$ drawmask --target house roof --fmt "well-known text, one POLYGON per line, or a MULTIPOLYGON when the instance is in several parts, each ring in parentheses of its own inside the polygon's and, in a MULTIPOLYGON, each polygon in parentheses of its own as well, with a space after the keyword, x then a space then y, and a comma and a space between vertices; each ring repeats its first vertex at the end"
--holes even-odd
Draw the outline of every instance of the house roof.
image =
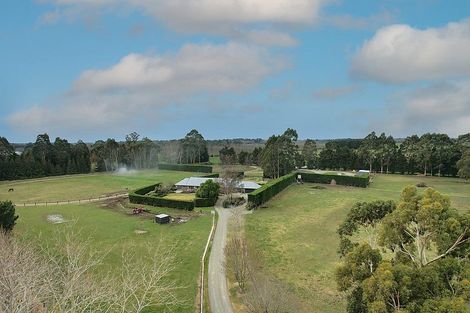
MULTIPOLYGON (((222 179, 218 178, 193 177, 188 177, 190 178, 186 178, 175 184, 175 186, 180 187, 199 187, 200 185, 208 180, 212 180, 216 182, 221 183, 222 179)), ((239 188, 246 189, 257 189, 261 187, 260 185, 254 182, 248 181, 241 181, 239 185, 239 188)))

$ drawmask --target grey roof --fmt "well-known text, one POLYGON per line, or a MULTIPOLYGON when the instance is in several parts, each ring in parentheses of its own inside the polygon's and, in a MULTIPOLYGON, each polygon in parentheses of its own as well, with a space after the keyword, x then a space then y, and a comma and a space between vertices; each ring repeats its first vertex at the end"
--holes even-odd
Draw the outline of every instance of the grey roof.
POLYGON ((155 215, 155 217, 160 218, 165 218, 170 216, 166 214, 157 214, 159 215, 155 215))
MULTIPOLYGON (((175 184, 175 186, 180 187, 199 187, 200 185, 208 180, 212 180, 221 183, 222 179, 218 178, 195 177, 188 177, 190 178, 186 178, 175 184)), ((248 181, 241 181, 239 185, 239 188, 246 189, 257 189, 261 187, 260 185, 254 182, 248 181)))

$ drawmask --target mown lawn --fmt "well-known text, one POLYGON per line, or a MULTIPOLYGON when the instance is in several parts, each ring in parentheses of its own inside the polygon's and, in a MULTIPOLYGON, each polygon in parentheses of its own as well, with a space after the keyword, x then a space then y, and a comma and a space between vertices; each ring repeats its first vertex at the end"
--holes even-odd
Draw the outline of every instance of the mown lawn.
POLYGON ((345 300, 336 290, 334 279, 334 270, 339 260, 336 252, 338 245, 337 227, 344 219, 350 207, 357 201, 366 201, 382 199, 398 199, 400 192, 405 186, 423 181, 429 186, 449 195, 455 208, 462 212, 470 211, 470 183, 458 179, 448 178, 384 175, 376 175, 373 183, 368 189, 336 186, 328 186, 322 190, 312 188, 313 184, 293 185, 266 204, 267 208, 258 209, 252 214, 246 216, 246 230, 249 241, 261 255, 261 264, 265 270, 283 281, 292 288, 299 297, 304 307, 304 312, 332 313, 345 312, 345 300))
MULTIPOLYGON (((176 269, 169 278, 182 288, 177 291, 178 298, 183 300, 184 304, 174 309, 175 312, 194 312, 194 301, 196 296, 199 273, 200 260, 212 223, 212 218, 210 213, 195 216, 186 223, 175 225, 162 225, 154 223, 152 219, 129 215, 96 205, 70 205, 42 207, 18 208, 17 212, 20 216, 15 230, 15 234, 34 240, 43 245, 54 241, 57 234, 57 230, 73 223, 74 232, 78 233, 82 240, 87 240, 90 249, 109 252, 100 271, 109 271, 117 273, 120 269, 121 255, 124 250, 132 250, 138 255, 142 253, 146 243, 157 245, 161 239, 164 245, 175 249, 176 259, 176 269), (52 224, 47 221, 47 216, 53 214, 59 214, 70 222, 62 224, 52 224), (136 234, 135 230, 148 232, 143 234, 136 234)), ((184 211, 160 208, 156 208, 155 211, 172 215, 187 214, 184 211)))
POLYGON ((168 193, 164 198, 176 200, 188 201, 192 201, 195 200, 195 193, 168 193))
POLYGON ((171 171, 151 170, 145 171, 133 171, 123 174, 110 173, 62 176, 7 182, 0 182, 0 200, 10 200, 16 203, 32 203, 36 202, 72 200, 95 198, 101 196, 111 193, 126 192, 128 188, 130 190, 157 182, 168 183, 174 183, 186 177, 197 176, 200 174, 195 173, 171 171), (12 193, 7 191, 11 188, 15 189, 12 193))

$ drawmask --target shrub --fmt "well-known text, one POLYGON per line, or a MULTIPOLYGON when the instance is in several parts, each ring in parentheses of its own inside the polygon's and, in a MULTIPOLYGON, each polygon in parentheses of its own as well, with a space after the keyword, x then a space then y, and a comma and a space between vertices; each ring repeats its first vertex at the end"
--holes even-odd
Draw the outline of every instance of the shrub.
POLYGON ((159 165, 158 163, 158 168, 162 170, 182 171, 191 172, 195 172, 212 173, 213 170, 211 166, 205 165, 184 164, 174 164, 160 163, 159 165))
POLYGON ((223 201, 223 206, 224 208, 228 208, 234 206, 238 206, 243 205, 246 201, 244 197, 235 197, 233 198, 228 198, 223 201))
POLYGON ((326 184, 330 184, 333 179, 337 185, 360 187, 366 188, 369 183, 369 179, 368 175, 366 176, 353 176, 341 175, 329 174, 307 173, 303 172, 298 174, 301 174, 303 182, 317 183, 326 184))
POLYGON ((200 198, 217 199, 220 189, 220 185, 216 182, 211 179, 208 179, 208 180, 201 184, 197 191, 196 196, 196 197, 200 198))
POLYGON ((14 227, 18 218, 18 217, 15 213, 15 208, 14 204, 10 201, 2 201, 4 202, 0 202, 0 230, 3 230, 8 232, 12 230, 13 230, 14 227))
POLYGON ((291 173, 271 181, 264 185, 260 188, 248 194, 248 203, 250 208, 258 206, 266 202, 273 197, 290 185, 296 181, 296 173, 291 173))

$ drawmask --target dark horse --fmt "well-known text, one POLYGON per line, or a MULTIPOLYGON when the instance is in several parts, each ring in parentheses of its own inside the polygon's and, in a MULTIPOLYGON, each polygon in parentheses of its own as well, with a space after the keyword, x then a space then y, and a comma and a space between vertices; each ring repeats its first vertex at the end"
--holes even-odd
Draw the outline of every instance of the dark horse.
POLYGON ((15 189, 11 188, 7 191, 9 192, 13 192, 14 190, 15 189))

